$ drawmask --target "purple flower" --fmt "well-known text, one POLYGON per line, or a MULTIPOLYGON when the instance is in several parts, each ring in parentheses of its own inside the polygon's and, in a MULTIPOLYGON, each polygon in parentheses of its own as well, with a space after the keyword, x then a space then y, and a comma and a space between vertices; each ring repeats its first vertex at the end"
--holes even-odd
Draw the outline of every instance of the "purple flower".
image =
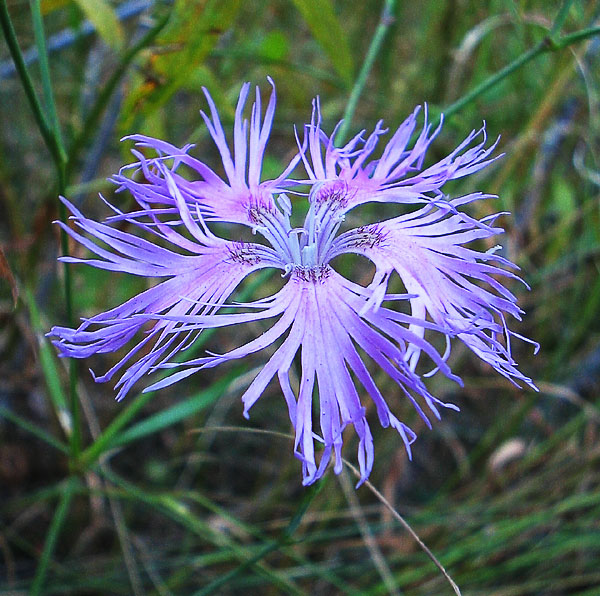
POLYGON ((62 356, 85 358, 95 353, 112 352, 141 337, 117 364, 95 381, 108 381, 119 371, 117 399, 121 399, 142 376, 158 369, 173 368, 177 371, 145 389, 160 389, 196 372, 270 348, 268 360, 242 396, 245 417, 276 374, 295 430, 295 454, 302 462, 304 485, 321 478, 334 453, 336 474, 341 470, 342 432, 351 423, 359 437, 358 458, 362 483, 370 474, 374 456, 373 441, 360 392, 372 398, 381 424, 397 429, 409 453, 416 434, 393 415, 365 362, 380 366, 430 427, 429 414, 440 417, 440 407, 458 409, 430 394, 422 379, 436 371, 461 384, 447 363, 452 338, 458 339, 489 365, 513 382, 534 383, 519 371, 510 351, 511 337, 521 337, 507 328, 506 315, 521 317, 514 295, 499 282, 499 277, 515 278, 515 266, 492 250, 482 252, 464 245, 488 239, 504 230, 493 224, 498 214, 477 220, 463 212, 465 205, 491 196, 479 192, 451 199, 441 191, 446 182, 474 173, 489 164, 495 144, 485 149, 485 130, 472 132, 453 152, 436 164, 423 168, 426 151, 441 128, 432 131, 427 119, 413 144, 419 107, 391 137, 378 159, 372 156, 380 138, 386 133, 380 121, 371 135, 361 132, 340 149, 322 129, 318 99, 314 102, 311 123, 305 126, 298 153, 278 179, 261 182, 261 166, 276 107, 274 86, 263 120, 258 88, 249 123, 242 117, 250 85, 243 85, 235 115, 232 155, 211 96, 206 92, 211 117, 201 114, 221 156, 225 179, 189 154, 190 146, 179 148, 162 141, 138 135, 129 138, 157 155, 150 158, 135 150, 136 162, 123 168, 113 180, 133 195, 137 209, 124 213, 109 204, 114 212, 103 224, 89 219, 66 201, 78 230, 59 224, 75 239, 98 257, 90 259, 63 257, 66 262, 84 262, 99 268, 165 280, 109 311, 84 320, 76 330, 55 326, 50 333, 62 356), (230 326, 271 319, 271 326, 259 337, 226 353, 208 355, 183 362, 175 360, 203 330, 230 326), (226 302, 245 277, 262 268, 280 269, 284 286, 272 296, 246 304, 226 302), (338 233, 350 209, 369 202, 409 204, 402 215, 338 233), (345 253, 357 253, 373 261, 376 271, 367 288, 340 276, 330 262, 345 253), (215 236, 213 222, 242 224, 263 240, 234 242, 215 236), (293 201, 308 186, 308 209, 301 228, 291 225, 293 201), (403 282, 406 294, 390 294, 387 286, 394 270, 403 282), (302 365, 300 379, 293 383, 288 372, 296 356, 302 365), (446 337, 446 351, 441 355, 431 342, 437 335, 446 337), (294 180, 289 176, 300 163, 306 169, 307 179, 294 180), (231 315, 219 312, 224 304, 238 308, 231 315), (434 369, 422 375, 423 360, 434 369), (124 221, 130 225, 131 233, 120 230, 124 221), (315 442, 322 444, 319 458, 315 442))

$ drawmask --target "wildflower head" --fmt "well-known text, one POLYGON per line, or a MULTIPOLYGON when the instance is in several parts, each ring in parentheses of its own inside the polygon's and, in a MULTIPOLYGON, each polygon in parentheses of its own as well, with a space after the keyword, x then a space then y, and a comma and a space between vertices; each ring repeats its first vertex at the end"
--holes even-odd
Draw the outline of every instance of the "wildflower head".
POLYGON ((368 137, 363 131, 340 148, 322 128, 318 99, 298 147, 298 153, 277 179, 261 181, 262 164, 275 112, 274 86, 263 118, 258 88, 249 121, 243 115, 250 87, 243 85, 235 115, 232 152, 209 92, 205 91, 211 115, 201 114, 221 157, 223 176, 190 154, 190 146, 179 148, 166 142, 135 134, 135 161, 112 179, 135 198, 137 206, 126 214, 109 204, 114 213, 101 223, 87 218, 66 200, 75 227, 62 227, 96 256, 86 259, 63 256, 64 261, 84 263, 108 270, 161 279, 158 284, 105 313, 84 320, 77 329, 54 327, 50 333, 62 356, 82 358, 132 345, 126 354, 96 381, 107 381, 119 374, 117 399, 121 399, 142 376, 162 368, 174 371, 145 390, 160 389, 192 374, 271 348, 271 354, 242 396, 245 416, 276 375, 295 431, 294 452, 301 462, 305 485, 321 477, 333 458, 335 472, 341 471, 342 432, 351 424, 359 437, 358 458, 362 482, 370 475, 375 450, 364 404, 372 399, 381 425, 396 428, 410 456, 415 433, 396 417, 370 372, 373 366, 383 370, 429 426, 431 414, 439 419, 441 408, 458 408, 433 396, 425 385, 418 362, 429 361, 432 369, 461 384, 447 362, 453 341, 460 341, 505 378, 534 387, 532 381, 519 371, 510 350, 511 337, 519 337, 507 327, 506 316, 521 317, 515 296, 498 280, 516 277, 513 264, 493 251, 480 252, 470 244, 500 234, 495 215, 478 220, 464 212, 470 203, 492 197, 481 192, 450 198, 442 190, 446 182, 476 172, 494 160, 483 130, 472 132, 454 151, 433 166, 424 167, 426 151, 442 127, 433 130, 425 115, 421 132, 415 137, 419 107, 393 133, 377 159, 373 153, 387 131, 380 121, 368 137), (186 359, 181 357, 203 330, 240 325, 263 320, 268 328, 262 335, 225 353, 186 359), (283 287, 270 297, 244 304, 230 303, 230 296, 246 277, 265 267, 281 271, 283 287), (355 207, 371 202, 405 205, 396 217, 345 229, 345 215, 355 207), (347 279, 336 270, 332 259, 351 252, 371 259, 376 271, 367 287, 347 279), (215 235, 213 222, 242 224, 254 235, 247 241, 232 241, 215 235), (294 206, 304 186, 309 185, 308 208, 301 227, 291 225, 294 206), (387 291, 394 271, 405 285, 403 295, 387 291), (288 374, 294 360, 299 359, 302 374, 295 388, 288 374), (446 338, 446 350, 440 354, 429 339, 437 334, 446 338), (307 171, 299 181, 289 177, 299 164, 307 171), (224 314, 222 306, 237 307, 224 314), (131 172, 142 172, 141 182, 131 172), (140 149, 154 151, 149 158, 140 149))

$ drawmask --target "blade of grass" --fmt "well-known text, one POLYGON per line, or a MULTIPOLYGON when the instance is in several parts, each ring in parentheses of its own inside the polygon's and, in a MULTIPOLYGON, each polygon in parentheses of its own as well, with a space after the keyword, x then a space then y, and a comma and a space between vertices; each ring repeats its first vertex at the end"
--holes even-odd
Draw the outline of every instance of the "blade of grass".
POLYGON ((341 24, 337 17, 331 0, 293 0, 294 4, 306 22, 313 36, 321 46, 333 65, 339 76, 344 80, 347 89, 352 83, 354 66, 346 29, 341 24))
POLYGON ((107 45, 116 50, 120 50, 124 42, 124 32, 113 7, 105 0, 73 0, 93 25, 97 32, 107 45))
MULTIPOLYGON (((100 471, 110 482, 124 490, 123 496, 139 503, 145 503, 186 528, 190 533, 195 534, 221 548, 228 548, 238 560, 245 561, 254 556, 251 548, 238 545, 225 531, 219 531, 212 525, 206 522, 192 512, 187 503, 175 493, 163 493, 155 494, 139 488, 127 481, 106 466, 100 471)), ((301 595, 305 594, 281 572, 271 569, 263 563, 256 561, 251 565, 270 580, 272 584, 291 593, 301 595)))
POLYGON ((35 575, 30 592, 31 596, 38 596, 44 587, 48 566, 56 545, 56 542, 66 519, 72 497, 76 489, 78 482, 76 478, 72 477, 66 481, 64 490, 61 494, 53 519, 47 534, 45 543, 35 575))
POLYGON ((51 128, 63 163, 66 161, 66 157, 53 92, 50 75, 48 56, 40 3, 40 0, 30 0, 30 5, 32 17, 35 41, 37 46, 45 107, 49 122, 51 128))
POLYGON ((147 418, 126 430, 116 437, 113 443, 109 443, 106 448, 122 446, 149 435, 160 431, 197 413, 210 405, 220 398, 232 382, 244 373, 246 369, 238 369, 223 379, 219 380, 207 389, 200 392, 165 410, 159 412, 147 418))
POLYGON ((0 405, 0 416, 12 422, 23 429, 32 434, 63 453, 68 453, 68 447, 49 434, 43 429, 14 413, 6 407, 0 405))
POLYGON ((319 482, 311 486, 304 495, 296 512, 283 532, 279 539, 265 546, 251 558, 245 561, 236 568, 221 576, 199 591, 195 592, 193 596, 208 596, 221 588, 239 575, 248 568, 254 565, 271 553, 281 548, 284 544, 288 543, 299 526, 306 512, 316 497, 326 484, 326 479, 323 479, 319 482))

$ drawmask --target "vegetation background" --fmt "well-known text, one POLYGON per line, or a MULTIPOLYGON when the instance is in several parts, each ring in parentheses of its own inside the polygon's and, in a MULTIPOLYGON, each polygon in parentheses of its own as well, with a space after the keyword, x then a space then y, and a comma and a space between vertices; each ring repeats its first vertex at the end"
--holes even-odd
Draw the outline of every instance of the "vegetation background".
MULTIPOLYGON (((0 51, 0 594, 388 594, 424 595, 453 594, 453 587, 381 499, 385 498, 425 542, 466 596, 600 595, 600 192, 600 3, 589 0, 428 0, 423 2, 308 0, 177 0, 173 3, 147 0, 0 0, 0 19, 5 35, 0 51), (535 358, 527 344, 515 345, 521 369, 537 381, 541 392, 518 390, 456 345, 451 364, 466 382, 463 390, 438 377, 430 380, 432 392, 461 406, 460 415, 449 411, 432 431, 423 428, 409 405, 396 401, 396 413, 419 432, 410 464, 398 435, 373 424, 377 457, 371 485, 354 490, 352 472, 327 476, 314 490, 301 487, 299 464, 292 456, 287 409, 274 384, 244 421, 239 396, 262 362, 261 357, 201 374, 157 394, 131 394, 124 403, 115 403, 112 385, 95 385, 86 369, 104 370, 116 356, 97 357, 69 368, 43 336, 50 326, 108 309, 153 282, 79 266, 67 272, 55 261, 60 252, 82 250, 62 243, 53 220, 60 217, 57 195, 62 192, 92 216, 106 215, 97 192, 126 207, 128 197, 114 193, 106 178, 132 159, 121 136, 136 132, 163 137, 175 144, 196 143, 196 155, 215 165, 217 156, 197 111, 206 107, 200 86, 207 85, 230 126, 239 88, 247 80, 267 88, 267 74, 277 83, 278 108, 264 175, 278 172, 294 150, 292 128, 309 120, 311 99, 318 93, 329 129, 345 113, 352 131, 371 129, 379 118, 394 129, 417 105, 426 101, 434 117, 446 111, 446 126, 430 150, 429 163, 445 155, 484 120, 505 156, 476 176, 454 183, 455 195, 481 189, 500 196, 477 209, 510 211, 502 244, 532 288, 514 287, 527 317, 514 328, 542 345, 535 358)), ((278 280, 262 278, 241 290, 247 298, 271 290, 278 280)), ((212 349, 223 349, 237 340, 225 331, 203 337, 212 349)), ((349 432, 345 452, 351 461, 355 445, 349 432)))

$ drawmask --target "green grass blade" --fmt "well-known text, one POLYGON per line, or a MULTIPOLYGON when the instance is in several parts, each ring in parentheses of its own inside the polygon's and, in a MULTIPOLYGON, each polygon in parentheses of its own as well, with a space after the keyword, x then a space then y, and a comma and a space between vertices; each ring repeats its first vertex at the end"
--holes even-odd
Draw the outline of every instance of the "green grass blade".
POLYGON ((75 478, 69 478, 66 483, 58 504, 50 527, 48 532, 40 560, 38 565, 30 592, 31 596, 38 596, 42 591, 44 587, 48 566, 59 535, 65 523, 71 500, 77 486, 78 482, 75 478))
POLYGON ((56 108, 50 73, 46 41, 42 16, 41 11, 40 0, 30 0, 34 33, 35 38, 42 81, 42 86, 45 106, 48 119, 56 144, 60 152, 61 161, 65 162, 66 158, 59 121, 56 108))
POLYGON ((0 417, 5 418, 21 428, 37 437, 63 453, 68 453, 68 447, 49 434, 43 429, 27 420, 14 413, 6 407, 0 405, 0 417))
POLYGON ((48 395, 56 415, 64 431, 66 436, 70 436, 72 431, 72 420, 67 396, 63 390, 61 382, 61 377, 56 356, 55 355, 51 344, 45 336, 44 331, 47 327, 42 324, 41 316, 34 297, 30 289, 26 287, 23 294, 24 300, 28 309, 33 329, 38 341, 40 363, 48 391, 48 395))
POLYGON ((105 0, 72 0, 82 11, 86 17, 94 26, 101 38, 113 49, 118 50, 123 46, 125 37, 123 29, 112 6, 105 0))
POLYGON ((349 87, 352 83, 354 68, 353 60, 350 49, 350 44, 346 33, 335 13, 333 3, 329 0, 293 0, 296 7, 302 15, 314 37, 322 47, 338 73, 349 87))
POLYGON ((157 413, 134 425, 115 437, 114 443, 109 443, 106 447, 122 446, 149 435, 158 432, 199 412, 212 404, 220 398, 232 382, 245 372, 244 368, 218 381, 208 388, 163 411, 157 413))

